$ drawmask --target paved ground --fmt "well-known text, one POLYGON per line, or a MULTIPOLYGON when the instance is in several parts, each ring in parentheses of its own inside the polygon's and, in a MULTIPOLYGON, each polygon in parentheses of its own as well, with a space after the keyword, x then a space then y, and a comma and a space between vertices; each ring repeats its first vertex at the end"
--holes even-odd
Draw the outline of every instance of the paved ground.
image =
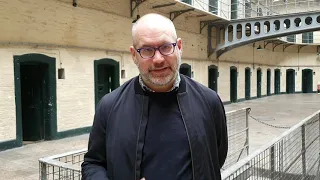
MULTIPOLYGON (((22 147, 0 152, 0 160, 1 164, 0 169, 0 179, 7 180, 7 179, 14 180, 34 180, 39 179, 39 166, 38 159, 42 157, 52 156, 53 155, 70 151, 86 148, 88 135, 80 136, 53 141, 39 142, 40 143, 29 144, 22 147)), ((284 126, 291 126, 293 125, 320 109, 320 95, 314 94, 294 94, 292 95, 281 95, 258 99, 227 105, 225 107, 227 111, 244 107, 251 107, 251 114, 252 116, 270 124, 284 126)), ((286 129, 278 129, 264 125, 250 118, 249 120, 250 134, 250 152, 256 150, 263 145, 283 133, 286 129)))
MULTIPOLYGON (((245 107, 250 107, 251 111, 250 115, 255 118, 260 120, 266 123, 278 126, 287 126, 291 127, 307 117, 320 109, 320 95, 316 94, 291 94, 287 95, 279 95, 247 101, 242 102, 228 105, 225 106, 226 111, 228 111, 245 107)), ((287 129, 276 128, 267 126, 258 122, 252 118, 249 118, 249 147, 250 153, 258 149, 263 145, 277 137, 287 130, 287 129)))

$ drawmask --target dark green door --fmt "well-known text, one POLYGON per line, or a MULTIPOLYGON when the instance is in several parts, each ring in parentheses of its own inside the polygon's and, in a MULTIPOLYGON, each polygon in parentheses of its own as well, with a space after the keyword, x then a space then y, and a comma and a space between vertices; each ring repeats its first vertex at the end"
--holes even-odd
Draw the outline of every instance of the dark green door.
POLYGON ((287 69, 286 74, 286 91, 288 94, 296 92, 295 91, 295 70, 291 69, 287 69))
POLYGON ((22 145, 22 141, 35 141, 44 139, 45 140, 55 139, 57 135, 57 125, 56 102, 56 62, 55 58, 40 54, 26 54, 24 55, 14 56, 15 97, 16 107, 16 140, 19 145, 22 145))
POLYGON ((276 94, 280 94, 280 69, 275 69, 274 74, 275 72, 274 79, 274 93, 276 94))
POLYGON ((230 101, 233 102, 237 102, 237 68, 233 66, 233 67, 230 68, 230 101))
POLYGON ((103 96, 109 93, 120 86, 119 77, 119 64, 118 62, 111 59, 102 59, 100 60, 96 60, 94 61, 95 75, 95 102, 96 106, 97 104, 103 96))
POLYGON ((251 75, 250 68, 247 67, 245 70, 245 99, 248 100, 250 99, 251 95, 251 75))
POLYGON ((208 79, 208 83, 209 87, 210 88, 215 91, 217 92, 218 82, 217 83, 218 77, 218 68, 216 66, 212 65, 210 67, 209 65, 208 72, 209 70, 208 77, 209 75, 208 79))
POLYGON ((257 72, 257 96, 258 98, 261 97, 261 69, 258 69, 257 72))
POLYGON ((98 65, 98 77, 97 84, 98 92, 97 97, 99 101, 102 97, 110 92, 111 92, 112 76, 114 70, 113 70, 112 66, 108 65, 107 65, 102 64, 98 65))
POLYGON ((191 78, 191 66, 188 64, 185 63, 181 64, 179 71, 180 73, 187 76, 191 78))
POLYGON ((312 69, 306 69, 302 70, 302 92, 305 93, 312 93, 313 89, 313 73, 312 69))
POLYGON ((270 96, 271 92, 270 93, 271 89, 271 72, 269 68, 267 71, 267 96, 270 96))
POLYGON ((21 85, 21 94, 22 116, 22 121, 23 141, 35 141, 44 139, 44 124, 47 107, 43 105, 48 101, 46 99, 48 94, 46 84, 46 79, 48 76, 48 65, 39 63, 20 63, 21 85))

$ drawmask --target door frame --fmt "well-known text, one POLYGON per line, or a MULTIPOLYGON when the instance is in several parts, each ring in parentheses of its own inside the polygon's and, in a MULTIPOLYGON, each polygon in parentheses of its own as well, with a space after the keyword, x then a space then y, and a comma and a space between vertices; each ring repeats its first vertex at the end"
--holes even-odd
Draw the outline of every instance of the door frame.
POLYGON ((257 98, 263 97, 262 96, 262 69, 260 68, 258 68, 256 72, 257 72, 257 81, 256 80, 257 86, 256 85, 257 88, 257 98), (259 73, 258 72, 260 72, 260 86, 258 82, 259 77, 259 73))
POLYGON ((97 97, 98 91, 97 87, 98 75, 98 66, 101 65, 109 65, 114 67, 115 69, 115 75, 114 84, 111 85, 114 87, 119 87, 120 85, 120 69, 119 62, 109 58, 104 58, 102 59, 94 60, 94 96, 95 108, 100 100, 96 99, 99 97, 97 97))
POLYGON ((250 67, 246 67, 245 70, 245 99, 247 100, 251 99, 251 71, 250 67), (248 96, 249 94, 248 98, 246 93, 247 91, 247 87, 246 87, 248 82, 249 86, 248 84, 249 88, 249 93, 248 96), (249 80, 247 83, 246 79, 247 75, 246 72, 249 71, 249 74, 248 78, 249 76, 249 80))
POLYGON ((271 70, 269 67, 267 70, 267 86, 266 84, 267 88, 267 93, 266 91, 267 96, 270 96, 271 94, 271 70))
POLYGON ((295 79, 296 81, 295 75, 296 77, 295 72, 296 74, 295 69, 289 68, 291 69, 286 69, 286 94, 291 94, 295 93, 295 79), (289 71, 291 74, 291 72, 293 73, 292 78, 293 76, 293 84, 290 84, 292 85, 288 86, 288 75, 289 71), (289 87, 291 87, 293 91, 292 93, 288 93, 290 92, 290 88, 289 87))
POLYGON ((237 93, 238 93, 237 89, 238 85, 238 72, 237 67, 233 66, 231 66, 230 69, 230 99, 231 103, 233 102, 237 102, 238 98, 237 93), (235 71, 236 80, 235 84, 236 82, 236 87, 234 91, 235 91, 234 94, 235 92, 235 97, 234 97, 235 99, 232 98, 232 85, 231 81, 232 77, 231 74, 233 73, 231 73, 234 69, 235 71))
POLYGON ((312 93, 313 91, 313 69, 307 68, 305 69, 303 69, 302 72, 302 78, 301 81, 302 79, 301 83, 302 83, 301 89, 302 91, 300 92, 305 93, 312 93), (306 87, 304 87, 304 83, 305 85, 304 80, 304 75, 306 72, 310 72, 311 74, 311 92, 304 92, 304 88, 307 88, 308 91, 308 86, 306 87))
POLYGON ((281 71, 278 67, 277 69, 274 69, 274 94, 280 94, 281 92, 281 71), (277 82, 277 76, 279 79, 279 87, 278 87, 277 82), (279 72, 279 74, 280 75, 276 76, 277 73, 275 72, 279 72), (277 91, 277 87, 279 88, 279 91, 277 91))
POLYGON ((212 65, 208 66, 208 87, 210 84, 210 77, 209 79, 210 75, 210 70, 212 69, 217 71, 216 84, 217 87, 215 91, 218 92, 218 79, 219 75, 218 68, 216 65, 212 65))
POLYGON ((22 118, 21 85, 21 75, 20 71, 21 65, 25 62, 29 62, 42 63, 48 65, 48 104, 51 104, 51 106, 48 106, 48 111, 50 114, 47 119, 44 123, 44 140, 51 140, 56 138, 57 134, 57 111, 56 88, 56 59, 42 54, 32 53, 27 54, 13 56, 14 66, 14 77, 15 91, 16 113, 16 141, 19 146, 21 146, 23 141, 22 122, 22 118))
POLYGON ((188 75, 185 76, 187 76, 191 78, 192 78, 192 74, 191 65, 190 65, 186 63, 182 63, 179 68, 179 72, 180 74, 180 69, 183 68, 187 68, 188 70, 188 75))

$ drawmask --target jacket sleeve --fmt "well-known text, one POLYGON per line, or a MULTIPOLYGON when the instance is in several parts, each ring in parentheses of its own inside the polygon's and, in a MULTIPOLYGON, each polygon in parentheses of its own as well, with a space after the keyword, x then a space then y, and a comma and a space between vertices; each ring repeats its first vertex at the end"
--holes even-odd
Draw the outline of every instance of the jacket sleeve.
POLYGON ((88 152, 84 156, 84 161, 81 165, 82 180, 109 180, 108 177, 106 157, 106 121, 107 117, 106 117, 108 113, 106 111, 110 109, 106 104, 110 104, 110 102, 106 102, 104 97, 99 103, 96 110, 92 127, 89 138, 88 147, 88 152))
POLYGON ((214 111, 216 122, 217 122, 216 126, 218 149, 219 160, 220 168, 223 166, 227 157, 228 147, 228 138, 227 127, 226 116, 224 106, 219 96, 215 93, 216 95, 215 103, 215 107, 214 111))

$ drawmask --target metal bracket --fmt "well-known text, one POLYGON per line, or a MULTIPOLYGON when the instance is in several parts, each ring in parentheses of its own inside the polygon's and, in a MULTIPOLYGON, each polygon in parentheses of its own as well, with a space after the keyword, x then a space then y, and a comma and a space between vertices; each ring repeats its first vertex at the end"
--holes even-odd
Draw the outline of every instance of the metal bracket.
POLYGON ((187 9, 183 10, 170 12, 170 18, 172 22, 175 18, 176 18, 182 14, 187 12, 192 11, 195 9, 193 8, 189 9, 187 9))
POLYGON ((280 45, 284 43, 275 44, 277 43, 273 44, 273 52, 275 48, 280 45))
POLYGON ((174 5, 177 3, 175 2, 173 3, 164 4, 160 5, 152 6, 153 9, 158 8, 160 8, 174 5))
POLYGON ((292 44, 285 44, 287 45, 283 45, 283 53, 284 51, 287 47, 294 45, 292 44))
POLYGON ((213 25, 209 24, 208 23, 208 28, 207 43, 207 54, 209 58, 215 51, 214 47, 213 49, 212 47, 212 43, 211 39, 212 35, 212 31, 213 25))
POLYGON ((209 24, 211 24, 220 20, 210 20, 206 21, 200 21, 200 35, 204 27, 208 25, 209 24))
POLYGON ((131 14, 130 14, 132 18, 133 16, 133 11, 141 4, 147 0, 129 0, 131 1, 130 6, 131 4, 131 14))
POLYGON ((265 42, 264 40, 264 50, 266 47, 270 42, 265 42))
POLYGON ((264 47, 265 49, 267 45, 271 43, 272 43, 272 47, 273 47, 273 43, 277 42, 274 40, 265 40, 267 41, 263 41, 265 42, 264 47))
POLYGON ((300 53, 301 48, 307 45, 299 45, 298 48, 298 53, 300 53))

